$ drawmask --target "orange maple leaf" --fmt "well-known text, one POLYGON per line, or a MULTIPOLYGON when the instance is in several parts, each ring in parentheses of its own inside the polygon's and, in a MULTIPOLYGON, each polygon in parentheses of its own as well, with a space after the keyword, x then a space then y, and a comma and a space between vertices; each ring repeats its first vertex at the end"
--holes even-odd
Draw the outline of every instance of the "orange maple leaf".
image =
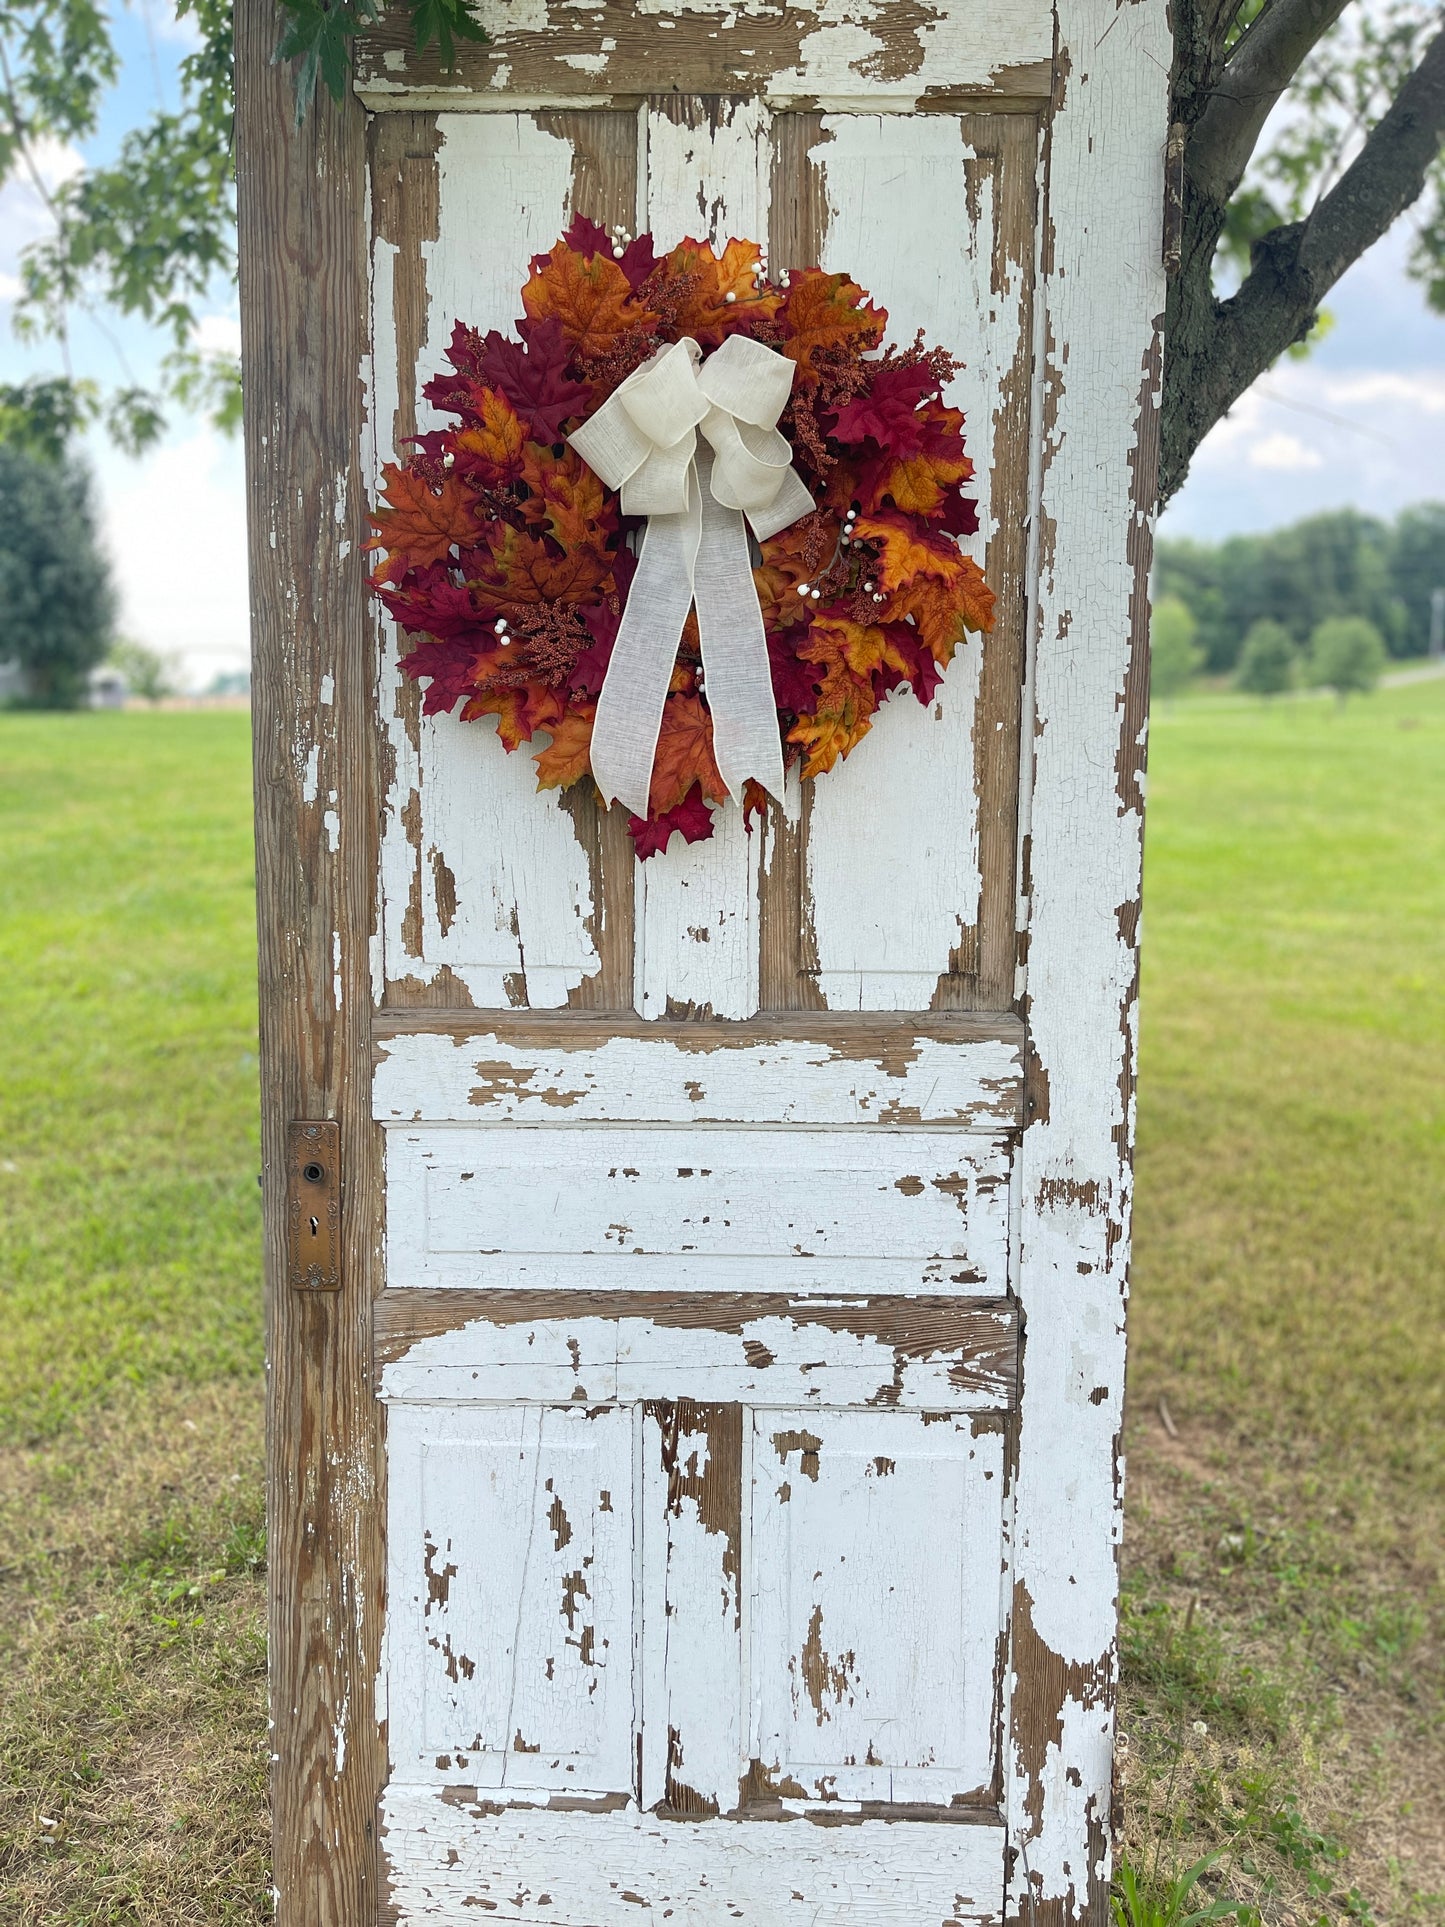
POLYGON ((655 817, 680 805, 696 782, 707 800, 724 803, 728 796, 714 759, 711 716, 701 698, 692 694, 675 694, 666 699, 654 761, 649 794, 649 813, 655 817))
POLYGON ((974 464, 964 456, 953 458, 922 454, 901 460, 883 473, 870 506, 880 506, 887 496, 901 512, 928 516, 937 512, 943 501, 945 489, 972 477, 974 464))
POLYGON ((377 532, 366 546, 385 550, 391 559, 393 575, 399 562, 403 571, 447 560, 453 545, 468 546, 478 541, 484 526, 470 492, 459 478, 449 475, 437 492, 412 469, 389 463, 383 469, 383 493, 388 507, 371 512, 371 520, 377 532))
POLYGON ((821 665, 831 673, 841 663, 860 682, 867 682, 875 671, 886 664, 906 675, 910 666, 892 644, 883 628, 872 625, 862 625, 840 616, 813 616, 807 640, 797 653, 804 659, 821 665))
POLYGON ((534 762, 538 772, 537 789, 568 788, 590 772, 590 744, 597 705, 593 703, 568 707, 552 729, 552 742, 534 755, 534 762))
POLYGON ((796 590, 811 572, 802 555, 803 534, 797 523, 761 544, 761 565, 752 571, 766 628, 772 630, 789 627, 805 617, 808 609, 796 590))
POLYGON ((921 638, 940 665, 947 665, 968 631, 989 632, 993 627, 995 597, 977 566, 970 558, 961 557, 962 568, 956 579, 947 582, 932 576, 920 575, 901 585, 890 597, 886 612, 891 619, 911 618, 921 638))
POLYGON ((510 403, 498 390, 486 389, 479 396, 480 425, 459 430, 454 437, 456 448, 475 458, 491 480, 509 479, 515 474, 525 441, 525 429, 510 403))
POLYGON ((814 714, 799 717, 787 739, 807 752, 801 775, 809 779, 831 770, 840 757, 845 757, 871 728, 871 716, 877 704, 870 683, 854 676, 845 662, 835 661, 828 667, 814 714))
POLYGON ((559 459, 550 449, 531 442, 526 447, 521 466, 521 478, 531 492, 526 507, 530 520, 543 520, 554 539, 566 549, 587 545, 600 550, 617 523, 616 496, 610 503, 602 481, 569 446, 559 459))
POLYGON ((635 300, 629 281, 617 262, 603 253, 585 256, 560 243, 532 273, 522 291, 523 305, 529 318, 539 320, 555 314, 566 338, 585 359, 602 355, 618 336, 653 319, 652 313, 635 300))
POLYGON ((503 611, 551 602, 576 603, 591 600, 611 586, 611 557, 590 545, 580 545, 559 555, 546 540, 508 526, 490 550, 490 562, 477 578, 478 584, 503 611))
POLYGON ((793 271, 782 316, 789 334, 780 350, 810 374, 814 372, 814 356, 818 348, 850 343, 859 351, 879 346, 886 327, 887 311, 874 307, 861 287, 845 275, 808 270, 793 271))
POLYGON ((471 721, 493 713, 498 717, 498 735, 509 753, 531 738, 535 730, 551 730, 561 721, 565 706, 564 697, 543 685, 530 683, 522 686, 487 690, 469 699, 461 712, 462 720, 471 721))
POLYGON ((760 316, 771 317, 781 307, 782 296, 765 282, 759 283, 753 272, 761 257, 756 243, 734 239, 728 241, 720 258, 706 242, 684 239, 659 264, 659 300, 667 309, 670 332, 695 337, 703 347, 716 346, 729 333, 760 316))

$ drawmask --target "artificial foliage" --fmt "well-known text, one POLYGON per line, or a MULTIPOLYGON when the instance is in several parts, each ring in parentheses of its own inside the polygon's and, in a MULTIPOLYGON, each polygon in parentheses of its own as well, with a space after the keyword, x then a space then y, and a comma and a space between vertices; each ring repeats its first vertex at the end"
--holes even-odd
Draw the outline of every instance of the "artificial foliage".
MULTIPOLYGON (((647 235, 624 241, 579 218, 551 251, 532 262, 515 341, 456 323, 445 372, 426 384, 425 397, 455 424, 415 437, 406 462, 386 465, 373 546, 384 553, 372 581, 385 607, 412 642, 401 667, 425 685, 425 711, 495 719, 507 751, 532 744, 539 790, 588 783, 591 725, 635 565, 634 546, 642 528, 564 439, 662 345, 692 336, 706 354, 732 332, 746 333, 794 361, 797 371, 780 427, 817 508, 762 544, 753 574, 763 615, 785 761, 809 781, 827 773, 866 737, 880 703, 905 687, 926 705, 965 635, 991 627, 994 595, 957 540, 977 529, 961 415, 940 398, 959 361, 922 343, 883 347, 887 316, 848 275, 799 270, 772 284, 754 242, 731 239, 721 251, 692 239, 659 256, 647 235)), ((716 767, 694 614, 684 631, 663 713, 647 816, 629 819, 639 855, 662 851, 674 833, 702 841, 727 797, 716 767)), ((750 784, 746 808, 760 808, 764 797, 750 784)))

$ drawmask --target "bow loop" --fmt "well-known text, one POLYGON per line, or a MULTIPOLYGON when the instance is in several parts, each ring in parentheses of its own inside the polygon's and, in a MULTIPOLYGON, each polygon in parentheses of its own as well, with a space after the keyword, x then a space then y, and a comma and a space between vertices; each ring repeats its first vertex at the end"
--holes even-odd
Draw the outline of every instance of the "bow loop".
POLYGON ((591 752, 592 771, 605 800, 620 799, 638 815, 647 816, 651 774, 667 689, 688 610, 696 604, 717 766, 730 794, 739 799, 750 776, 779 798, 784 784, 781 745, 765 635, 743 517, 761 542, 814 509, 812 494, 791 466, 791 448, 776 426, 790 395, 796 369, 791 361, 745 335, 729 335, 707 361, 691 336, 664 347, 630 376, 568 440, 605 483, 619 491, 622 512, 649 519, 594 721, 591 752), (698 430, 709 447, 698 450, 698 430))

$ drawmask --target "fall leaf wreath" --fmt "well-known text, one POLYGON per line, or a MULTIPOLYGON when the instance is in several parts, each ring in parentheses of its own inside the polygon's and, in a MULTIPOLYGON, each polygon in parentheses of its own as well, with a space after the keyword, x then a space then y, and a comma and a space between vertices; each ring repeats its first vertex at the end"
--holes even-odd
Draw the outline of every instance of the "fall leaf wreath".
MULTIPOLYGON (((662 349, 690 337, 705 355, 740 334, 792 362, 791 389, 776 423, 815 507, 751 549, 784 762, 808 781, 828 772, 865 737, 880 703, 905 684, 926 705, 967 632, 991 628, 994 596, 956 539, 978 528, 960 412, 942 403, 941 389, 962 364, 942 348, 882 346, 888 315, 846 274, 796 270, 774 286, 758 245, 731 239, 721 252, 691 239, 658 256, 649 237, 610 233, 580 217, 551 251, 532 261, 516 341, 456 324, 448 356, 452 369, 426 383, 425 397, 456 424, 416 436, 406 462, 387 465, 372 547, 385 552, 372 586, 412 644, 401 667, 425 685, 425 712, 495 718, 506 749, 546 737, 534 754, 540 791, 590 783, 593 723, 635 571, 640 519, 622 513, 620 500, 566 440, 662 349)), ((661 715, 645 816, 628 813, 639 855, 663 851, 675 831, 691 843, 708 838, 728 792, 718 771, 695 610, 684 624, 661 715)), ((748 811, 763 807, 764 792, 751 780, 740 800, 748 811)))

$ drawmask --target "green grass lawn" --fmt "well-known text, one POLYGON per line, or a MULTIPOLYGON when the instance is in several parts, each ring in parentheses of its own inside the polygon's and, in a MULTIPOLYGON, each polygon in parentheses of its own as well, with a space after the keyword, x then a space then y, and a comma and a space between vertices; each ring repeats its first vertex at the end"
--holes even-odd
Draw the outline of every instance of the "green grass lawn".
MULTIPOLYGON (((1152 754, 1125 1588, 1125 1842, 1147 1882, 1216 1847, 1212 1885, 1271 1923, 1427 1917, 1445 1886, 1439 1587, 1445 1414, 1445 684, 1432 682, 1349 704, 1188 701, 1157 717, 1152 754)), ((265 1920, 256 1066, 247 718, 237 713, 0 716, 0 1307, 0 1916, 5 1922, 168 1927, 265 1920)))
POLYGON ((205 1380, 257 1370, 261 1328, 256 1259, 259 1224, 254 895, 247 716, 223 712, 0 717, 0 1033, 7 1041, 0 1090, 0 1271, 6 1312, 0 1331, 0 1435, 16 1441, 55 1432, 118 1380, 205 1380))

